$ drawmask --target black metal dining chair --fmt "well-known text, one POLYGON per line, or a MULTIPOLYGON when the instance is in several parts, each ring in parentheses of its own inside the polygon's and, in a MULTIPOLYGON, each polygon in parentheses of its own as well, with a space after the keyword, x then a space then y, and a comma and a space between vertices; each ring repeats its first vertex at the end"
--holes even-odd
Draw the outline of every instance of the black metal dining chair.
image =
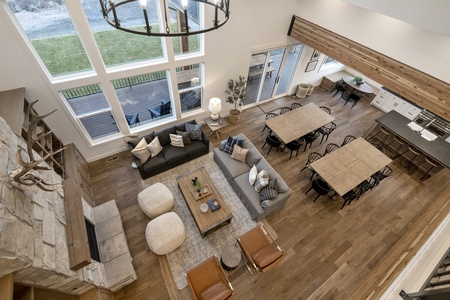
POLYGON ((301 107, 303 106, 299 103, 295 103, 297 102, 291 104, 291 110, 293 110, 301 107))
POLYGON ((344 139, 342 145, 341 143, 341 147, 347 144, 356 139, 357 138, 352 135, 347 135, 344 139))
POLYGON ((281 115, 292 110, 291 107, 281 107, 280 110, 280 115, 281 115))
MULTIPOLYGON (((277 116, 279 116, 275 113, 267 113, 265 117, 265 120, 268 120, 277 116)), ((265 124, 263 129, 261 133, 261 134, 264 133, 265 129, 269 129, 270 130, 267 126, 266 124, 265 124)), ((270 132, 269 133, 270 135, 270 132)))
POLYGON ((291 160, 293 151, 296 151, 296 157, 298 157, 298 151, 304 143, 305 142, 303 138, 299 138, 299 139, 288 143, 283 147, 282 151, 287 147, 290 151, 290 155, 289 160, 291 160))
POLYGON ((319 108, 320 108, 324 111, 329 114, 331 114, 331 109, 325 106, 319 106, 319 108))
POLYGON ((268 155, 273 147, 277 148, 276 149, 276 152, 278 152, 278 150, 281 145, 281 141, 276 136, 272 135, 269 134, 266 138, 266 140, 262 147, 262 150, 267 143, 270 147, 267 153, 267 155, 268 155))
POLYGON ((324 156, 339 148, 339 146, 338 145, 333 143, 329 143, 328 145, 327 143, 326 149, 323 155, 324 156))
POLYGON ((346 91, 347 87, 344 80, 343 79, 339 79, 336 83, 332 90, 331 89, 330 94, 334 91, 336 90, 335 94, 333 95, 333 99, 339 92, 344 93, 346 91))
POLYGON ((393 170, 388 166, 385 166, 383 169, 383 170, 378 171, 371 176, 373 178, 375 178, 380 182, 384 179, 392 175, 393 174, 393 170))
POLYGON ((332 191, 332 188, 323 180, 319 178, 312 180, 311 187, 305 192, 305 196, 311 189, 314 189, 318 194, 316 198, 312 201, 314 202, 320 197, 325 195, 332 191))
POLYGON ((313 152, 308 155, 307 163, 306 161, 305 166, 299 171, 301 172, 306 169, 312 172, 312 174, 310 178, 310 182, 311 181, 314 175, 315 174, 316 174, 315 170, 310 166, 313 162, 321 158, 323 156, 319 153, 317 152, 313 152))
POLYGON ((362 196, 364 195, 365 191, 362 187, 358 186, 354 188, 354 189, 347 193, 342 196, 342 197, 344 200, 344 202, 341 208, 341 209, 344 208, 345 205, 348 201, 348 205, 350 205, 352 201, 357 200, 362 196))
POLYGON ((323 141, 324 137, 326 137, 325 141, 326 140, 327 141, 330 134, 336 129, 337 125, 333 122, 332 121, 329 125, 325 125, 319 128, 318 130, 322 135, 322 139, 321 137, 320 145, 323 141))
POLYGON ((314 131, 307 134, 308 135, 303 136, 305 143, 304 151, 306 151, 307 146, 309 145, 309 148, 311 148, 313 142, 320 136, 320 132, 318 131, 314 131))

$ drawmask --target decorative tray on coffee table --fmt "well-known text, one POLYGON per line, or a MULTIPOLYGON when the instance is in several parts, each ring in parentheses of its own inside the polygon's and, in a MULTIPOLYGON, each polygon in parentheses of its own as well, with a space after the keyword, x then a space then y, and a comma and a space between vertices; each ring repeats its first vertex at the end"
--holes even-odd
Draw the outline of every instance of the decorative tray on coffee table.
POLYGON ((211 190, 209 186, 210 185, 204 184, 206 185, 202 185, 200 189, 200 192, 197 192, 197 188, 193 189, 192 191, 193 197, 194 195, 195 200, 198 200, 202 198, 211 194, 211 190))

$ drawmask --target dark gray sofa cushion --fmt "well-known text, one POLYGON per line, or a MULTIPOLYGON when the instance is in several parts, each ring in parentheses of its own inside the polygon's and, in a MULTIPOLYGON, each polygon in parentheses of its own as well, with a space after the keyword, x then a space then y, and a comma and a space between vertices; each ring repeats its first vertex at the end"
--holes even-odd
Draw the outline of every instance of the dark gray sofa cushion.
POLYGON ((131 149, 134 149, 137 145, 142 139, 143 138, 145 138, 146 142, 149 143, 153 140, 153 131, 152 133, 136 138, 132 139, 126 142, 131 146, 131 149))
POLYGON ((187 144, 184 145, 184 148, 189 156, 190 156, 203 152, 205 148, 205 145, 203 141, 192 141, 191 143, 187 144))
POLYGON ((187 153, 185 149, 180 147, 174 147, 169 144, 169 145, 164 146, 162 152, 167 164, 171 164, 187 157, 187 153))
POLYGON ((197 124, 195 120, 195 119, 182 123, 178 124, 175 125, 176 130, 186 132, 186 128, 185 124, 187 123, 192 124, 197 124))
POLYGON ((161 145, 164 146, 171 143, 169 142, 171 142, 169 134, 176 134, 176 130, 174 126, 171 126, 167 128, 157 132, 154 132, 154 137, 158 136, 159 140, 161 145))
POLYGON ((151 170, 161 168, 165 168, 166 166, 166 161, 161 151, 158 155, 152 158, 149 158, 142 166, 144 172, 147 172, 151 170))

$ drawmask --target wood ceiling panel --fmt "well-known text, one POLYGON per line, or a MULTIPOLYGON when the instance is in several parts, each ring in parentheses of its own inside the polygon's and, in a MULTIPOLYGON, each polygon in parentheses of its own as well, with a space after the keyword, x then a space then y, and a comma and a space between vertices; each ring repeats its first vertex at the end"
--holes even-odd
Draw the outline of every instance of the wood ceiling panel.
POLYGON ((292 20, 288 35, 313 48, 356 70, 363 75, 368 77, 394 91, 422 107, 450 121, 450 86, 449 84, 412 67, 398 61, 367 47, 362 45, 299 17, 294 16, 292 20))

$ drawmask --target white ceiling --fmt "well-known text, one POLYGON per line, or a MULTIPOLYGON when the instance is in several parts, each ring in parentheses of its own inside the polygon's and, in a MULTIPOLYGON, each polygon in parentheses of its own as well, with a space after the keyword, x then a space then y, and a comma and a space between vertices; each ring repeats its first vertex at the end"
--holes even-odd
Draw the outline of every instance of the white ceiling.
POLYGON ((450 37, 450 1, 446 0, 363 0, 341 0, 350 4, 394 18, 431 31, 445 36, 450 37))

